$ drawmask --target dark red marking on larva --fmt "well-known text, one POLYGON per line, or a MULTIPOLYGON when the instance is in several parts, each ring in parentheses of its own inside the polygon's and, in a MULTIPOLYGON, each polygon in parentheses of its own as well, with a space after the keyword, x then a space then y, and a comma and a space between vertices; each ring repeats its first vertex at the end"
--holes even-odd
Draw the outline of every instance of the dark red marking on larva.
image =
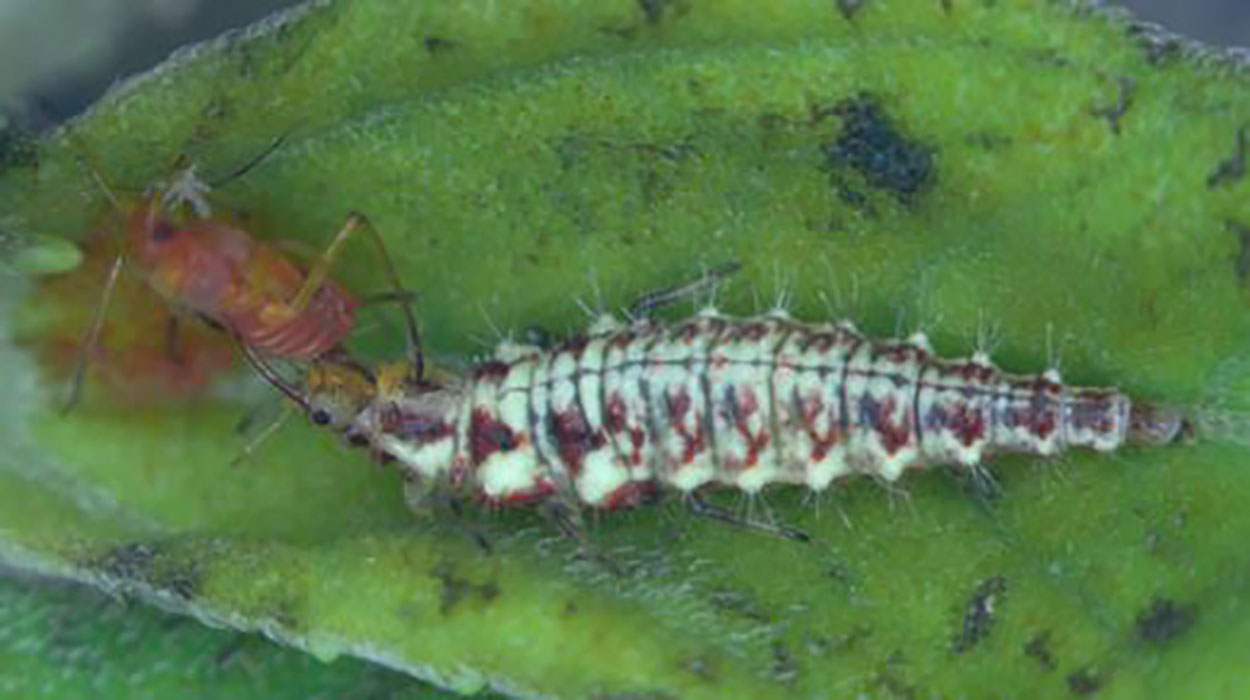
POLYGON ((1077 391, 1069 409, 1069 417, 1073 425, 1080 429, 1090 430, 1102 434, 1110 434, 1116 428, 1114 418, 1110 415, 1114 397, 1114 393, 1106 390, 1098 389, 1084 389, 1077 391))
POLYGON ((890 419, 897 407, 894 397, 888 397, 876 405, 873 428, 880 437, 887 455, 892 456, 896 454, 903 448, 912 443, 912 432, 910 422, 906 417, 901 423, 896 423, 890 419))
POLYGON ((822 436, 816 428, 816 421, 819 415, 827 409, 822 399, 815 397, 803 398, 796 393, 793 398, 796 408, 795 413, 800 416, 800 422, 812 444, 810 458, 814 462, 824 461, 831 449, 838 444, 842 436, 839 421, 831 420, 829 428, 822 436))
POLYGON ((553 354, 568 353, 572 355, 575 359, 579 360, 586 349, 589 339, 586 335, 579 334, 571 337, 566 340, 553 350, 553 354))
POLYGON ((556 444, 558 454, 571 475, 575 477, 581 473, 583 460, 588 452, 600 449, 606 445, 606 437, 600 432, 591 430, 587 425, 580 411, 574 408, 552 414, 548 425, 553 440, 556 444))
POLYGON ((484 463, 493 453, 510 451, 518 447, 521 441, 510 426, 495 419, 487 409, 478 407, 473 410, 469 432, 469 441, 472 461, 475 466, 484 463))
POLYGON ((421 444, 451 437, 454 433, 455 427, 453 423, 432 416, 407 412, 394 405, 389 405, 380 412, 379 421, 383 432, 403 440, 411 440, 421 444))
POLYGON ((635 508, 655 500, 659 492, 659 486, 654 480, 628 482, 613 491, 602 501, 601 507, 607 510, 611 510, 635 508))
POLYGON ((746 470, 757 466, 761 452, 770 444, 771 436, 767 430, 752 431, 749 423, 750 417, 759 410, 758 401, 753 390, 748 387, 738 388, 731 384, 725 389, 725 404, 736 431, 747 444, 747 453, 740 466, 746 470))
POLYGON ((473 367, 472 374, 474 380, 499 382, 503 380, 508 374, 511 368, 509 364, 498 361, 490 361, 479 364, 473 367))
POLYGON ((499 497, 493 498, 485 494, 481 494, 483 502, 492 506, 503 507, 528 505, 546 500, 557 492, 556 485, 548 480, 540 479, 534 487, 524 490, 510 491, 499 497))
POLYGON ((942 421, 936 424, 939 429, 943 429, 956 436, 964 447, 970 447, 985 438, 987 427, 984 412, 979 409, 960 404, 942 412, 942 421))
POLYGON ((614 392, 608 397, 605 415, 605 427, 614 434, 619 435, 628 431, 627 437, 630 443, 631 450, 627 458, 629 465, 636 466, 642 464, 642 450, 646 442, 646 435, 644 429, 640 427, 629 428, 628 417, 628 410, 624 400, 619 394, 614 392))
POLYGON ((692 411, 692 400, 686 389, 682 386, 675 395, 666 394, 665 399, 667 406, 670 426, 684 442, 684 448, 681 460, 682 464, 688 464, 694 461, 695 457, 707 449, 706 438, 697 409, 693 411, 696 427, 693 433, 688 429, 685 418, 687 414, 692 411))

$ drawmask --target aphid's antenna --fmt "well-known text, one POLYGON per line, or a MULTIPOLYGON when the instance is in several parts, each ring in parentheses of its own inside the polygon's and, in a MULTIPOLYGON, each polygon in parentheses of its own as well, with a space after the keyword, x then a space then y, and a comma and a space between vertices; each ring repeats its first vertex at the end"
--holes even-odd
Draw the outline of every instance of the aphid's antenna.
POLYGON ((237 334, 232 332, 231 337, 249 365, 268 383, 280 391, 299 406, 306 415, 310 410, 310 406, 306 398, 299 388, 285 379, 262 357, 243 341, 237 334))
POLYGON ((219 188, 243 176, 258 166, 281 147, 290 134, 289 131, 278 136, 268 147, 232 172, 220 179, 209 182, 208 186, 212 188, 219 188))

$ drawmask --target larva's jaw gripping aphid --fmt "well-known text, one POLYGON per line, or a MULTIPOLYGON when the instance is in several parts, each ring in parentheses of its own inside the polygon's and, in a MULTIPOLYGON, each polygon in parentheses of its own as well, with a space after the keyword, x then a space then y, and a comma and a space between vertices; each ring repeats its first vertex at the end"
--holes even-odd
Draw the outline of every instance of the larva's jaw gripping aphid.
POLYGON ((802 484, 821 491, 839 478, 860 473, 893 482, 907 469, 945 462, 973 467, 992 454, 1013 453, 1052 456, 1074 447, 1110 452, 1128 442, 1159 444, 1174 441, 1183 424, 1178 415, 1154 406, 1134 407, 1127 397, 1112 389, 1064 386, 1054 371, 1036 375, 1005 375, 980 356, 961 361, 935 358, 921 336, 905 342, 872 342, 846 324, 803 325, 780 313, 738 321, 708 311, 675 326, 642 321, 625 326, 601 322, 591 333, 550 350, 509 347, 459 381, 437 385, 405 381, 403 368, 382 371, 369 389, 364 378, 346 404, 338 392, 344 381, 311 375, 306 399, 311 406, 328 402, 355 412, 351 420, 334 422, 344 434, 398 460, 410 477, 454 485, 495 502, 528 501, 554 495, 583 505, 612 508, 636 504, 658 486, 689 493, 712 483, 754 492, 771 483, 802 484))

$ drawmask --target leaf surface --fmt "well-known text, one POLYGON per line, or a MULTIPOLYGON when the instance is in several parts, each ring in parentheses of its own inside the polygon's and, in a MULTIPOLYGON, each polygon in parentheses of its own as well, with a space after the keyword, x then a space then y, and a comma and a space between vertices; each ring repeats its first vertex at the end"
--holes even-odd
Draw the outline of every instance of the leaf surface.
MULTIPOLYGON (((1244 424, 1248 205, 1237 136, 1250 117, 1244 72, 1228 61, 1148 39, 1126 19, 1059 2, 530 2, 498 3, 324 3, 194 51, 117 90, 71 128, 40 142, 37 165, 12 163, 0 176, 6 228, 66 236, 86 247, 86 264, 70 276, 7 281, 2 369, 11 391, 0 424, 0 546, 9 562, 131 593, 220 625, 261 631, 325 658, 355 653, 453 688, 571 696, 615 691, 696 696, 953 694, 1027 688, 1039 693, 1227 693, 1239 689, 1250 527, 1244 424), (947 357, 988 343, 1005 369, 1035 372, 1060 359, 1067 382, 1119 386, 1134 396, 1232 417, 1193 445, 993 463, 1002 496, 981 498, 941 469, 907 476, 893 492, 860 478, 813 502, 794 490, 769 492, 767 509, 817 538, 807 546, 758 538, 660 507, 596 518, 592 540, 627 572, 619 578, 584 560, 531 512, 476 515, 495 551, 484 555, 451 524, 406 513, 397 476, 294 420, 242 467, 230 464, 246 441, 233 427, 265 394, 228 369, 229 347, 203 329, 173 358, 163 343, 163 309, 135 282, 120 292, 84 405, 66 418, 55 409, 108 259, 113 214, 76 162, 84 150, 119 191, 136 190, 167 175, 180 152, 191 155, 211 179, 229 174, 284 134, 280 148, 214 193, 217 206, 244 216, 253 232, 315 253, 353 210, 367 213, 380 229, 408 284, 418 290, 425 338, 439 363, 456 372, 504 333, 536 327, 558 336, 586 326, 577 300, 614 309, 733 258, 745 266, 717 296, 726 311, 753 314, 783 295, 800 319, 850 318, 877 338, 923 326, 947 357)), ((353 342, 363 357, 392 358, 403 348, 395 317, 380 309, 366 315, 353 342)), ((381 292, 377 264, 363 245, 336 272, 355 291, 381 292)))

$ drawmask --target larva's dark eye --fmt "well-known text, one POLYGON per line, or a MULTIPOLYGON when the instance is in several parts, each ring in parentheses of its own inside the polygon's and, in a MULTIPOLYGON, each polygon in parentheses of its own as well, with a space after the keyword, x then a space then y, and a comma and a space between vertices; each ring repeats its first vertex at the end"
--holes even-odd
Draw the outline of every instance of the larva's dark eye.
POLYGON ((152 230, 152 237, 154 241, 161 242, 166 241, 173 237, 175 231, 173 226, 169 223, 165 221, 157 221, 152 230))
POLYGON ((327 425, 331 422, 332 418, 329 412, 323 409, 314 409, 309 415, 309 419, 313 424, 321 426, 327 425))

